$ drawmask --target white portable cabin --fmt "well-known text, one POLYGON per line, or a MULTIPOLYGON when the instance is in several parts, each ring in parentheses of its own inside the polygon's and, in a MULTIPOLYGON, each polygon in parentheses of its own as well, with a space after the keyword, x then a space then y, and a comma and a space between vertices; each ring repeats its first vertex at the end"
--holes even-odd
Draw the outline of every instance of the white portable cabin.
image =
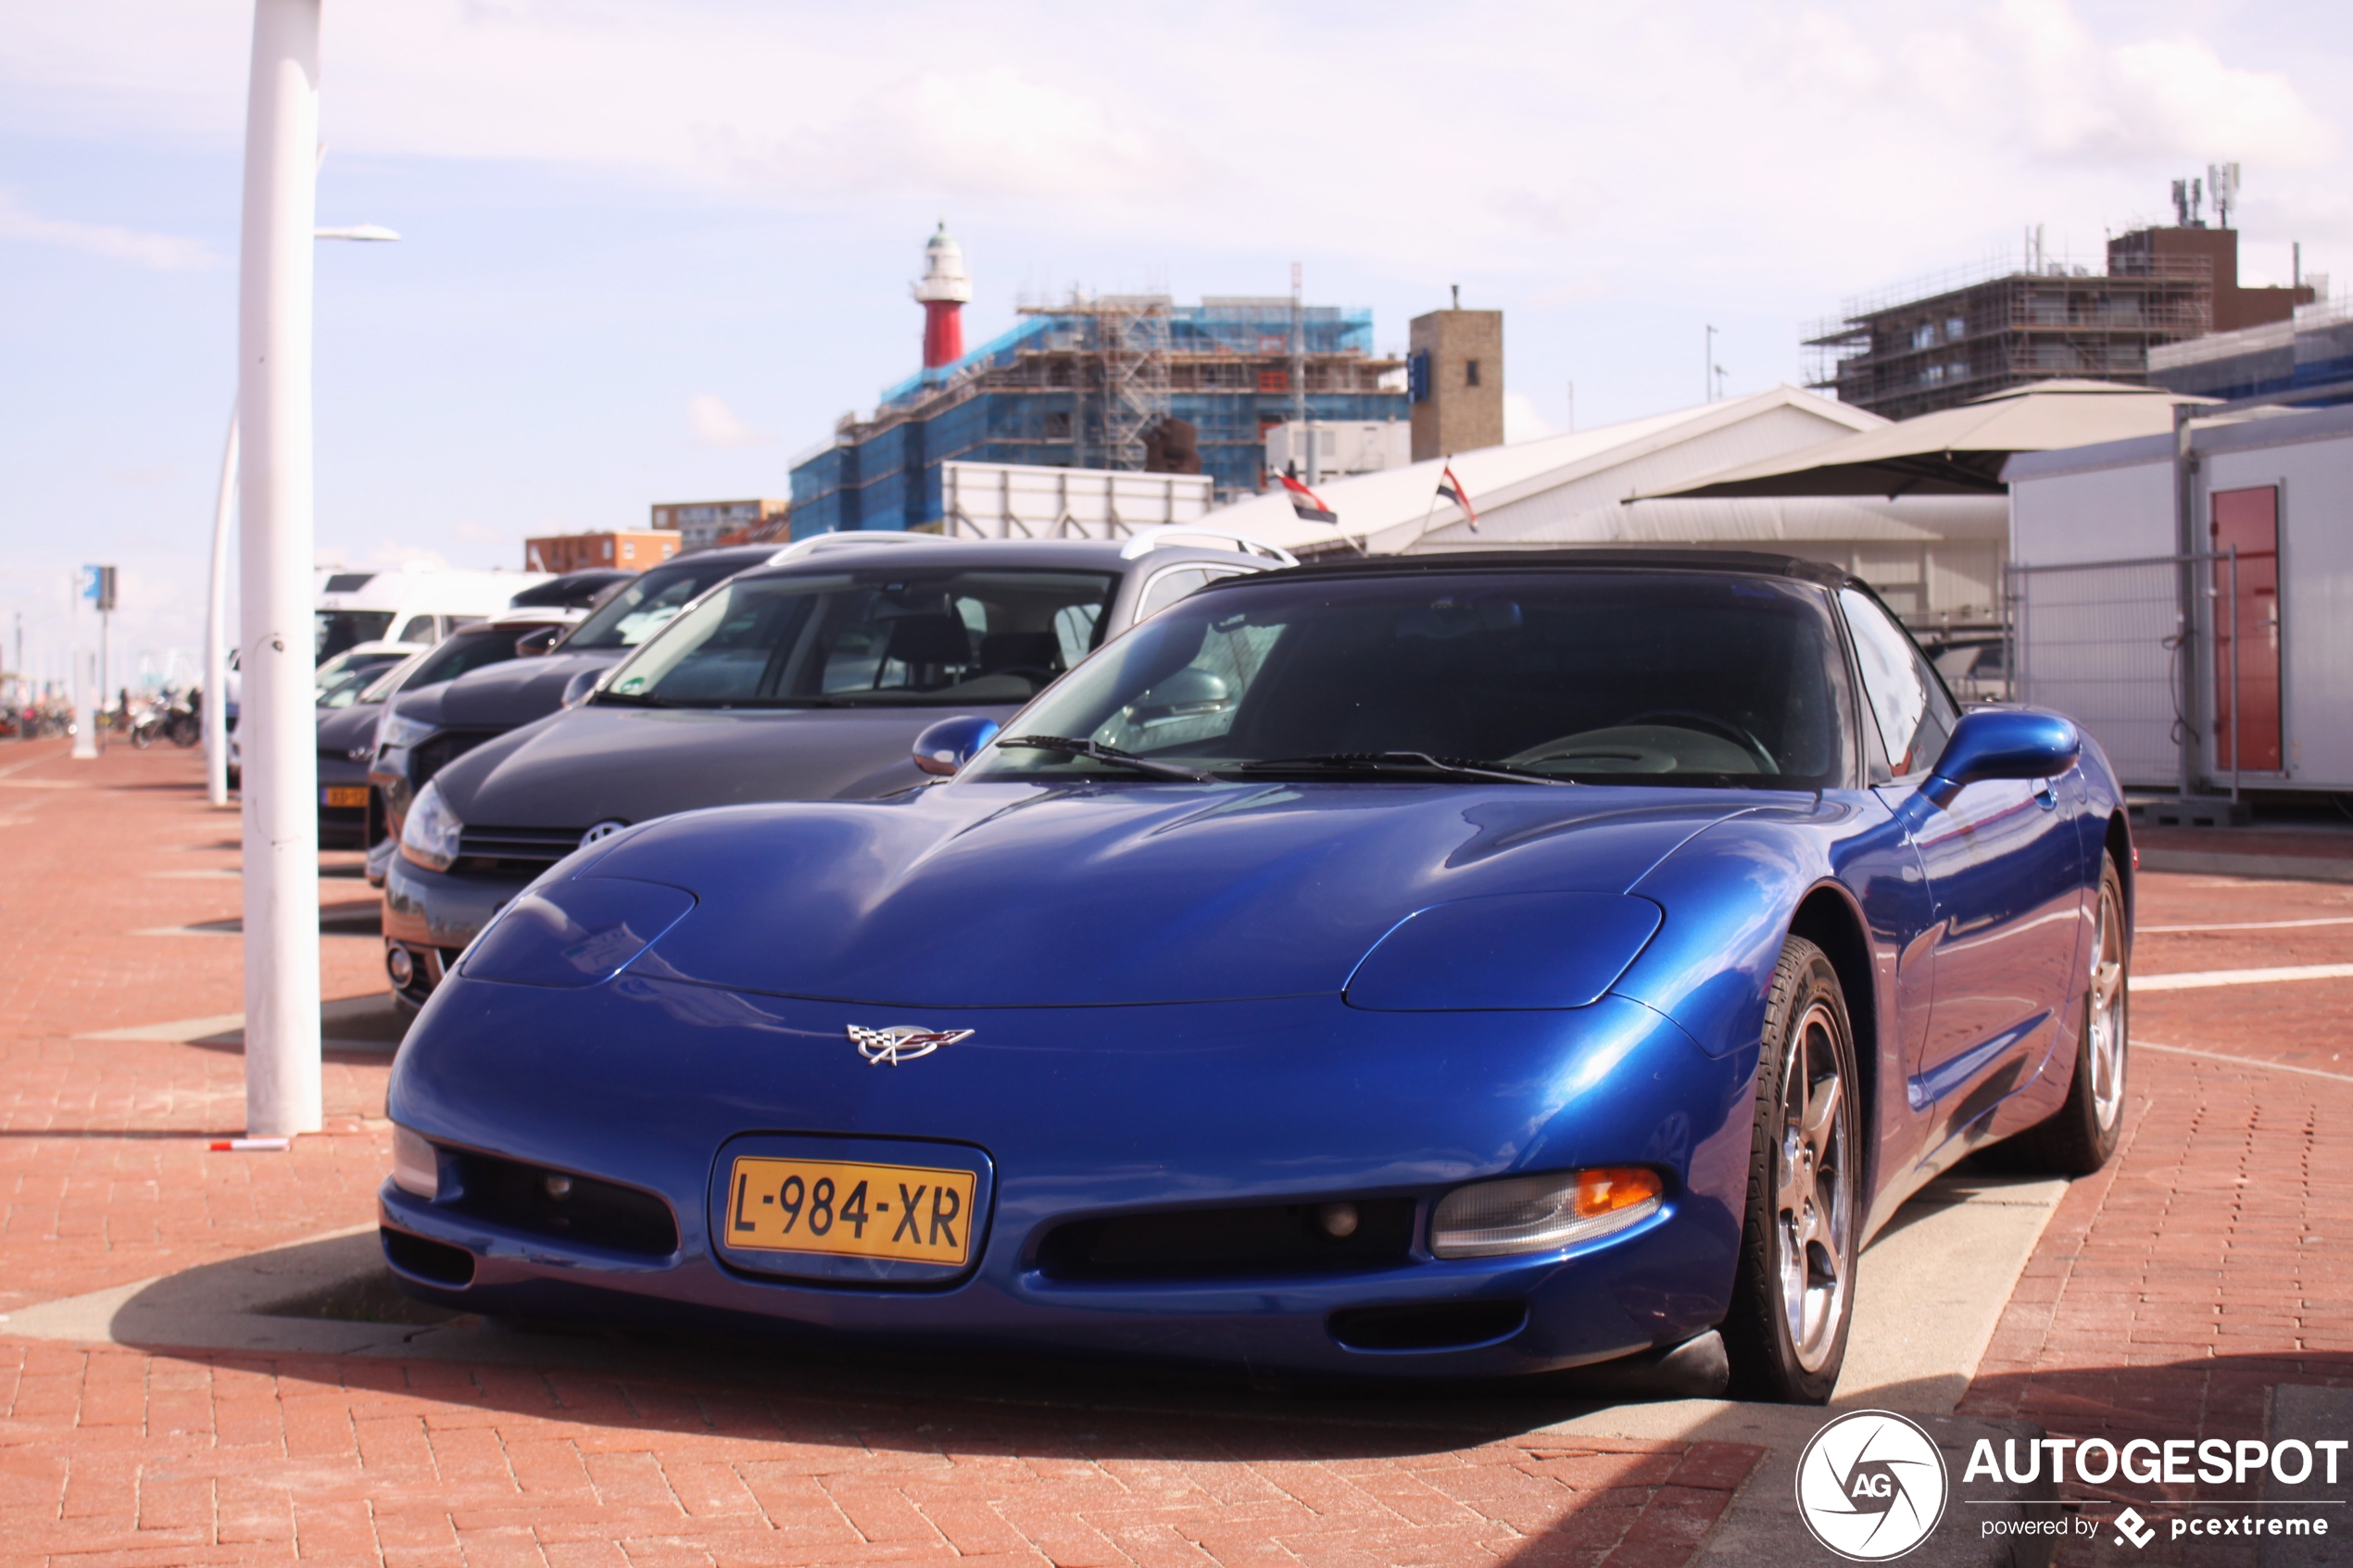
POLYGON ((358 643, 381 640, 431 644, 455 628, 507 610, 514 595, 552 578, 547 572, 468 570, 414 566, 389 571, 356 571, 323 567, 316 570, 314 648, 321 661, 358 643))
POLYGON ((1214 480, 1209 476, 960 461, 941 464, 943 500, 942 535, 963 539, 1037 538, 1126 539, 1145 528, 1196 521, 1214 506, 1214 480))
POLYGON ((2017 456, 2004 470, 2011 489, 2010 594, 2018 698, 2071 714, 2098 738, 2130 787, 2218 789, 2353 793, 2353 406, 2306 410, 2264 410, 2192 422, 2187 479, 2189 538, 2183 538, 2173 439, 2165 435, 2017 456))

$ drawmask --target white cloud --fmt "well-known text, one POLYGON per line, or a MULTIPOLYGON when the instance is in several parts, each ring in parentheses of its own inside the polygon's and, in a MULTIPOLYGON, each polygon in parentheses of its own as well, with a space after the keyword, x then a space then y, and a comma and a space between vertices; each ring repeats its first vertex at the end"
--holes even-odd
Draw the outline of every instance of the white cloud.
POLYGON ((2002 0, 1992 34, 2005 44, 2015 77, 2012 93, 2037 151, 2057 156, 2137 160, 2153 154, 2237 158, 2277 167, 2307 165, 2333 151, 2336 139, 2331 127, 2306 105, 2286 75, 2233 68, 2204 39, 2176 35, 2105 45, 2064 0, 2002 0))
MULTIPOLYGON (((1045 0, 863 8, 658 0, 413 0, 330 13, 322 123, 351 155, 538 163, 752 206, 827 216, 853 207, 1013 207, 1067 243, 1220 235, 1275 255, 1377 257, 1387 272, 1437 287, 1469 270, 1625 295, 1660 287, 1660 266, 1740 273, 1766 289, 1820 273, 1826 245, 1863 277, 2082 203, 2073 169, 2104 165, 2147 190, 2082 215, 2087 230, 2164 204, 2152 157, 2244 159, 2255 202, 2278 169, 2330 157, 2341 138, 2292 80, 2225 57, 2240 23, 2148 20, 2133 7, 2086 16, 2061 0, 1814 0, 1798 12, 1697 0, 1620 8, 1485 0, 1462 13, 1198 0, 1176 31, 1114 11, 1083 27, 1045 0), (1237 46, 1261 60, 1310 58, 1337 93, 1272 90, 1263 71, 1235 69, 1237 46), (1409 134, 1366 140, 1365 112, 1377 107, 1409 134)), ((116 138, 144 125, 233 141, 242 128, 245 7, 175 0, 94 0, 26 11, 0 43, 0 96, 37 105, 42 119, 116 138)))
POLYGON ((130 229, 43 217, 23 209, 12 198, 0 194, 0 237, 65 247, 158 270, 195 270, 214 266, 219 258, 201 242, 180 237, 143 232, 130 229))
POLYGON ((1553 427, 1538 413, 1534 401, 1528 395, 1506 391, 1503 399, 1504 442, 1511 444, 1535 439, 1553 433, 1553 427))
POLYGON ((770 438, 746 426, 720 397, 710 394, 698 394, 689 400, 687 411, 689 426, 696 445, 708 447, 735 448, 765 445, 770 438))

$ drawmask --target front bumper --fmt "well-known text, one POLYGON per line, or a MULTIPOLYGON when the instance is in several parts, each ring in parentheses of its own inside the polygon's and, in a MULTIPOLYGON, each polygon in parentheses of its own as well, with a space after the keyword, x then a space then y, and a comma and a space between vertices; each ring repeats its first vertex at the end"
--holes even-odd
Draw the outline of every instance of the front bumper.
POLYGON ((1175 1007, 961 1012, 954 1020, 739 994, 629 976, 571 992, 453 979, 410 1032, 391 1084, 390 1114, 441 1145, 652 1193, 676 1217, 677 1250, 659 1257, 616 1251, 415 1197, 387 1183, 379 1198, 396 1270, 413 1295, 492 1314, 872 1336, 900 1342, 976 1343, 1235 1362, 1328 1374, 1482 1376, 1537 1372, 1604 1361, 1684 1339, 1720 1322, 1730 1298, 1746 1179, 1753 1052, 1711 1060, 1661 1014, 1617 997, 1564 1013, 1365 1013, 1327 997, 1175 1007), (712 1242, 711 1203, 723 1147, 744 1135, 954 1141, 985 1149, 998 1175, 971 1270, 945 1286, 894 1287, 786 1280, 730 1261, 712 1242), (1075 1281, 1042 1261, 1044 1238, 1065 1223, 1171 1210, 1409 1198, 1416 1215, 1410 1252, 1358 1273, 1075 1281), (1608 1163, 1647 1163, 1668 1174, 1667 1205, 1630 1230, 1560 1252, 1449 1261, 1427 1250, 1428 1210, 1448 1189, 1482 1177, 1608 1163), (1351 1345, 1346 1313, 1498 1303, 1522 1307, 1466 1338, 1407 1350, 1351 1345), (844 1023, 931 1022, 976 1029, 974 1037, 900 1068, 869 1066, 845 1040, 844 1023), (464 1251, 466 1284, 430 1277, 401 1236, 464 1251))
POLYGON ((367 798, 371 787, 366 764, 356 764, 344 758, 321 755, 318 762, 319 803, 319 840, 321 849, 364 849, 369 847, 371 823, 374 814, 367 798), (328 805, 331 791, 345 794, 359 792, 359 804, 328 805))

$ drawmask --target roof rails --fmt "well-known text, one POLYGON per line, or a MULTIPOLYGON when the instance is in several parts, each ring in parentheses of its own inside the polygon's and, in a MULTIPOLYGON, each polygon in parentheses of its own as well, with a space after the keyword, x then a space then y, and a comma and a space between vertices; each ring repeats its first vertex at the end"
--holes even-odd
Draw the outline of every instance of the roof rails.
POLYGON ((1299 559, 1288 551, 1251 536, 1236 532, 1194 524, 1166 524, 1141 529, 1129 537, 1119 553, 1122 559, 1134 560, 1159 548, 1173 547, 1183 538, 1211 541, 1218 546, 1275 561, 1285 568, 1299 565, 1299 559))

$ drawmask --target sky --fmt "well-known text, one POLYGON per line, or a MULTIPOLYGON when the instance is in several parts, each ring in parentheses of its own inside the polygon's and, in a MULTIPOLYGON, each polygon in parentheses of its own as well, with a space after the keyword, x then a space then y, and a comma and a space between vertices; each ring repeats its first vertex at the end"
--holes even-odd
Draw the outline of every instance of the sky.
MULTIPOLYGON (((2049 255, 2098 264, 2107 234, 2170 216, 2170 181, 2238 160, 2243 282, 2285 282, 2296 241, 2307 270, 2353 279, 2352 101, 2353 7, 2310 0, 1890 0, 1769 6, 1706 0, 1299 4, 823 6, 761 0, 325 0, 319 220, 396 229, 397 245, 321 244, 317 278, 317 544, 321 562, 519 567, 526 533, 642 525, 652 502, 786 495, 791 460, 919 364, 921 310, 907 295, 935 222, 960 237, 975 282, 968 343, 1010 327, 1021 299, 1070 290, 1282 295, 1298 261, 1311 302, 1371 307, 1383 350, 1459 283, 1464 305, 1505 312, 1507 401, 1515 437, 1568 426, 1585 428, 1695 403, 1707 394, 1707 326, 1730 395, 1804 380, 1800 341, 1852 296, 2020 251, 2034 224, 2049 255)), ((67 582, 80 561, 118 565, 117 680, 196 657, 220 453, 231 408, 249 6, 232 0, 6 0, 0 83, 0 663, 51 673, 95 624, 69 620, 67 582)))

